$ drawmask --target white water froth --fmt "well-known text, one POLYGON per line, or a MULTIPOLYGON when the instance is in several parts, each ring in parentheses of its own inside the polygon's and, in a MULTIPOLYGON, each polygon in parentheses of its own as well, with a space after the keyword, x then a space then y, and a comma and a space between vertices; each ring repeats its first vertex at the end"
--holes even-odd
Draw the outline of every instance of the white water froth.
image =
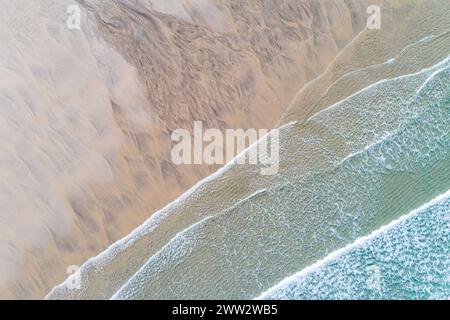
MULTIPOLYGON (((95 266, 96 265, 106 263, 118 253, 124 251, 142 237, 142 236, 151 232, 158 228, 171 213, 173 208, 182 207, 187 199, 196 192, 201 191, 204 184, 220 177, 224 173, 233 167, 239 157, 245 156, 249 149, 256 146, 257 142, 248 149, 245 150, 232 161, 212 175, 199 182, 192 188, 185 193, 178 199, 156 213, 130 235, 113 245, 97 257, 90 259, 83 267, 95 266)), ((281 129, 293 126, 298 122, 292 122, 280 128, 281 129)), ((175 238, 193 227, 191 225, 189 228, 181 231, 175 236, 175 238)), ((433 67, 435 68, 448 60, 448 59, 433 67)), ((421 71, 427 71, 434 68, 428 68, 421 71)), ((174 237, 169 242, 173 244, 174 237)), ((407 75, 398 78, 403 78, 411 75, 407 75)), ((414 75, 420 74, 420 72, 413 74, 414 75)), ((367 88, 372 88, 372 86, 368 86, 367 88)))
MULTIPOLYGON (((172 214, 175 208, 182 207, 191 196, 198 192, 209 182, 218 179, 240 162, 239 161, 249 153, 252 148, 257 148, 259 142, 270 137, 271 132, 268 132, 267 134, 244 150, 228 163, 209 176, 201 180, 175 200, 167 205, 163 208, 155 213, 142 224, 125 237, 119 240, 110 246, 98 255, 87 260, 81 267, 82 270, 92 267, 105 265, 112 261, 117 254, 124 252, 142 237, 154 231, 163 224, 165 220, 172 214)), ((160 251, 170 244, 172 240, 178 237, 192 228, 210 219, 207 217, 192 225, 178 232, 160 251)), ((46 300, 59 290, 70 287, 70 279, 66 279, 64 282, 55 287, 46 295, 46 300)), ((293 121, 279 127, 278 130, 281 132, 296 125, 298 121, 293 121)), ((267 190, 260 190, 246 198, 249 199, 260 194, 267 190)), ((243 198, 241 202, 246 201, 243 198)))
POLYGON ((170 265, 177 262, 182 256, 189 254, 190 248, 189 244, 191 240, 189 237, 189 231, 194 230, 198 227, 207 223, 213 216, 209 216, 190 226, 190 227, 179 232, 164 246, 157 252, 152 256, 149 259, 134 275, 130 277, 128 281, 124 283, 122 287, 111 297, 111 300, 117 299, 122 289, 127 287, 131 281, 133 281, 134 277, 144 272, 147 265, 153 261, 158 261, 163 254, 165 253, 166 249, 172 246, 176 247, 178 251, 170 251, 174 254, 169 258, 172 260, 164 259, 165 264, 170 265))
MULTIPOLYGON (((438 68, 443 66, 450 61, 450 55, 447 58, 437 64, 427 68, 425 68, 415 73, 411 74, 402 75, 394 78, 387 79, 383 79, 372 84, 350 95, 344 99, 328 107, 321 110, 310 117, 307 121, 313 120, 317 118, 321 115, 340 106, 344 103, 348 101, 362 93, 375 88, 383 84, 390 83, 400 80, 405 79, 423 74, 431 71, 435 74, 443 70, 438 68), (439 69, 436 71, 433 71, 433 70, 439 69)), ((433 77, 429 77, 424 84, 425 85, 433 77)), ((420 92, 421 88, 417 91, 420 92)))
POLYGON ((305 268, 300 271, 299 272, 284 279, 281 282, 260 294, 255 300, 262 300, 270 298, 275 293, 281 291, 291 284, 296 282, 307 275, 336 260, 340 257, 353 250, 353 249, 361 247, 371 240, 379 236, 388 232, 403 222, 415 216, 425 210, 450 198, 450 190, 449 190, 405 215, 374 231, 368 235, 357 239, 352 243, 344 247, 333 252, 324 258, 305 268))

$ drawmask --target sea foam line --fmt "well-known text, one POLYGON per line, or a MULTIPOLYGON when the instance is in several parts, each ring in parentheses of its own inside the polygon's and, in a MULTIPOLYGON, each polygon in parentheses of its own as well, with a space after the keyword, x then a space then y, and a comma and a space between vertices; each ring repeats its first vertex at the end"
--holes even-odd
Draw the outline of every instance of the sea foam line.
POLYGON ((365 87, 354 93, 339 101, 328 107, 323 109, 316 113, 306 120, 306 122, 313 120, 317 117, 324 113, 326 113, 331 110, 340 107, 343 103, 348 101, 358 95, 362 93, 378 86, 385 83, 395 82, 396 81, 420 75, 437 69, 445 64, 450 61, 450 54, 449 56, 433 66, 422 69, 415 73, 407 74, 392 78, 384 79, 378 81, 365 87))
POLYGON ((187 228, 182 230, 175 235, 170 241, 154 254, 150 257, 148 259, 139 269, 139 270, 134 273, 112 296, 110 300, 114 300, 119 298, 119 296, 123 290, 133 282, 136 276, 137 276, 142 272, 144 272, 147 267, 149 263, 157 259, 164 251, 172 246, 178 240, 185 235, 189 233, 189 231, 193 230, 197 227, 208 222, 213 216, 208 216, 193 224, 187 228))
MULTIPOLYGON (((368 30, 370 29, 366 26, 350 41, 345 45, 331 61, 327 66, 324 71, 301 87, 286 108, 281 117, 285 116, 286 112, 290 110, 294 105, 300 95, 308 88, 312 85, 320 80, 324 77, 334 64, 353 44, 355 42, 368 30)), ((384 0, 381 0, 380 7, 384 7, 384 0)))
POLYGON ((443 33, 438 35, 439 36, 431 35, 427 36, 415 42, 410 44, 405 47, 393 58, 391 58, 381 63, 374 64, 355 70, 348 72, 341 76, 330 85, 321 96, 321 98, 325 96, 331 89, 333 87, 339 82, 344 79, 349 77, 354 74, 357 74, 364 71, 390 64, 394 63, 397 60, 410 48, 414 46, 441 36, 445 34, 449 31, 443 33))
POLYGON ((373 231, 369 235, 358 238, 352 243, 344 247, 334 251, 322 259, 317 261, 311 265, 292 275, 287 277, 274 286, 263 292, 254 300, 266 299, 271 297, 271 295, 284 288, 308 274, 317 270, 340 257, 354 249, 363 246, 364 244, 380 235, 385 233, 391 230, 403 222, 415 216, 426 209, 442 202, 450 197, 450 189, 444 193, 436 197, 430 201, 404 215, 399 218, 392 221, 388 224, 383 226, 378 229, 373 231))
MULTIPOLYGON (((156 230, 173 211, 172 210, 183 205, 188 200, 191 195, 200 190, 203 185, 218 178, 233 168, 241 157, 245 157, 246 153, 252 148, 256 148, 259 142, 271 135, 270 130, 268 133, 240 153, 233 159, 215 172, 201 180, 181 195, 176 199, 154 213, 145 221, 126 236, 118 240, 96 256, 89 258, 80 268, 81 272, 91 267, 96 268, 103 266, 112 261, 117 255, 131 247, 142 237, 156 230)), ((65 281, 57 285, 46 295, 45 299, 48 299, 59 290, 67 288, 70 283, 70 279, 68 277, 65 281)), ((282 125, 277 128, 280 131, 297 125, 299 121, 293 121, 282 125)), ((175 236, 191 228, 192 224, 186 228, 179 231, 175 236)), ((255 193, 265 192, 263 189, 255 193)), ((193 223, 196 225, 202 221, 193 223)), ((250 197, 255 196, 255 194, 248 196, 250 197)), ((172 240, 170 239, 166 245, 172 240)), ((243 201, 241 199, 237 201, 243 201)))
MULTIPOLYGON (((89 259, 82 265, 81 270, 88 268, 97 264, 104 265, 113 259, 116 255, 132 246, 135 242, 143 236, 152 232, 171 214, 172 209, 183 205, 188 198, 202 187, 206 183, 214 180, 222 175, 233 167, 237 162, 237 160, 244 156, 250 149, 255 147, 262 140, 268 137, 272 133, 268 132, 264 137, 254 143, 244 150, 228 163, 214 173, 198 182, 184 193, 178 198, 153 214, 142 224, 125 237, 117 241, 102 252, 96 256, 89 259)), ((450 60, 450 56, 439 63, 431 67, 422 70, 413 74, 403 75, 397 78, 383 80, 364 88, 343 100, 313 115, 310 119, 337 106, 342 102, 347 100, 361 92, 374 86, 382 82, 392 81, 398 79, 420 74, 420 73, 432 70, 445 63, 450 60)), ((292 121, 277 128, 281 130, 297 125, 299 121, 292 121)), ((64 282, 54 287, 47 296, 51 295, 55 289, 60 289, 66 286, 69 280, 68 278, 64 282)))

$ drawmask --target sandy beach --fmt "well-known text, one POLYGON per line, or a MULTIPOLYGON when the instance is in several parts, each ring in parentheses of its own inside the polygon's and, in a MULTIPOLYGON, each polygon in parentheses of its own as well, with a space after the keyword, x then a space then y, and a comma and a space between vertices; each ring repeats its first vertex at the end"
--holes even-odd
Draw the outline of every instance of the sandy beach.
POLYGON ((445 100, 449 21, 445 15, 445 4, 440 1, 430 2, 391 1, 382 3, 383 31, 365 30, 331 61, 325 72, 301 89, 283 113, 279 122, 281 133, 281 166, 279 176, 261 177, 256 169, 231 165, 213 175, 158 212, 133 232, 85 264, 81 271, 84 284, 82 290, 69 290, 66 283, 55 288, 48 297, 54 299, 66 298, 169 299, 189 298, 205 299, 211 296, 226 299, 251 299, 291 275, 347 245, 430 201, 448 189, 448 143, 441 139, 446 133, 445 100), (428 127, 429 122, 438 124, 435 132, 428 127), (417 152, 410 145, 424 146, 417 152), (429 155, 427 148, 436 150, 429 155), (422 94, 417 102, 416 93, 422 94), (424 22, 417 27, 417 20, 424 22))
POLYGON ((229 1, 172 1, 162 5, 162 1, 53 1, 1 3, 0 35, 2 42, 0 67, 4 76, 0 86, 2 145, 0 164, 1 183, 0 298, 41 298, 66 277, 68 267, 81 264, 125 235, 197 182, 217 170, 217 166, 175 166, 170 160, 170 132, 177 128, 191 129, 194 120, 202 120, 208 127, 227 128, 273 128, 302 85, 319 75, 343 48, 364 28, 366 3, 362 1, 305 2, 301 1, 263 2, 244 1, 232 8, 229 1), (77 5, 81 11, 81 30, 72 30, 67 27, 67 7, 77 5))

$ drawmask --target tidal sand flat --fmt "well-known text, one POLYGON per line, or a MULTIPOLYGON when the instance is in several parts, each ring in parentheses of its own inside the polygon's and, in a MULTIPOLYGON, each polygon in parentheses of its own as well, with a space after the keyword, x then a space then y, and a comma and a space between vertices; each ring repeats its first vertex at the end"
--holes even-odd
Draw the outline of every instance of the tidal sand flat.
MULTIPOLYGON (((448 63, 443 63, 418 85, 410 100, 411 118, 404 123, 400 123, 393 133, 371 142, 362 150, 351 154, 330 168, 306 176, 295 177, 292 171, 281 181, 277 181, 260 193, 216 215, 206 218, 180 233, 150 259, 121 289, 114 297, 127 299, 164 298, 178 299, 184 297, 206 299, 212 295, 227 299, 255 297, 296 265, 304 267, 362 236, 386 224, 448 190, 450 178, 449 139, 450 119, 448 94, 450 87, 448 63)), ((345 134, 365 139, 365 135, 353 125, 354 131, 345 126, 345 134)), ((328 112, 345 112, 356 104, 349 103, 332 109, 328 112)), ((327 132, 338 132, 341 123, 337 121, 327 132)), ((382 116, 380 126, 386 126, 389 118, 386 113, 382 116)), ((396 111, 402 112, 400 104, 394 104, 396 111)), ((369 88, 371 94, 377 92, 376 88, 369 88)), ((328 116, 326 111, 321 116, 328 116)), ((411 81, 417 80, 412 76, 411 81)))
POLYGON ((450 1, 442 0, 59 0, 0 1, 0 298, 97 299, 450 299, 449 273, 450 103, 450 1), (220 133, 236 129, 278 129, 255 140, 229 162, 199 162, 180 164, 173 160, 173 132, 195 133, 195 123, 220 133), (262 163, 248 163, 255 151, 267 149, 267 142, 276 143, 276 172, 265 176, 262 163))
POLYGON ((180 198, 154 215, 131 234, 85 264, 81 269, 82 288, 71 290, 69 280, 52 290, 47 298, 179 299, 194 298, 252 299, 260 296, 280 298, 449 298, 448 278, 448 204, 443 200, 433 201, 450 189, 450 67, 448 3, 444 1, 383 1, 384 27, 393 32, 363 31, 340 53, 322 75, 306 85, 296 96, 280 122, 280 170, 277 175, 262 177, 256 167, 238 166, 235 160, 191 189, 180 198), (296 278, 284 288, 286 279, 325 259, 358 240, 366 239, 359 249, 338 257, 305 280, 296 278), (365 278, 368 269, 378 271, 386 286, 375 293, 365 278), (364 238, 403 217, 405 221, 381 236, 364 238), (350 293, 344 287, 355 264, 360 268, 354 276, 350 293), (418 237, 421 243, 403 241, 404 232, 418 237), (328 275, 337 289, 327 290, 328 275), (402 265, 405 274, 400 278, 394 276, 402 265), (425 264, 413 272, 411 264, 425 264), (424 243, 435 245, 435 249, 425 248, 424 243), (429 226, 424 221, 436 221, 429 226), (412 260, 415 255, 424 259, 412 260), (405 292, 398 288, 405 284, 405 292))
MULTIPOLYGON (((321 73, 334 58, 365 26, 367 1, 317 1, 143 0, 60 0, 22 0, 0 2, 0 134, 0 298, 41 298, 67 277, 72 267, 81 264, 127 234, 200 180, 216 171, 217 165, 177 166, 170 159, 170 133, 179 127, 192 131, 193 121, 202 121, 206 128, 272 128, 297 91, 307 82, 321 73)), ((184 219, 168 219, 158 231, 157 239, 132 265, 124 268, 134 273, 148 258, 148 251, 157 250, 181 228, 188 227, 197 217, 186 214, 184 219)), ((96 292, 89 297, 109 298, 128 277, 116 270, 118 285, 109 284, 111 275, 106 271, 98 283, 91 279, 96 292)))

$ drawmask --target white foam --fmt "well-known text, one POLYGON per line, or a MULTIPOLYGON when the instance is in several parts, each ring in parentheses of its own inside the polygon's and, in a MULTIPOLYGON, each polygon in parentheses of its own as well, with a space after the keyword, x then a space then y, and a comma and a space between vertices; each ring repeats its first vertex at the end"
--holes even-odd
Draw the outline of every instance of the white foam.
POLYGON ((146 8, 152 10, 158 11, 165 14, 175 16, 183 20, 192 21, 190 17, 183 6, 182 2, 179 0, 142 0, 137 3, 142 5, 146 8))
POLYGON ((159 255, 168 249, 179 239, 191 230, 194 230, 198 226, 204 224, 212 218, 212 216, 208 216, 198 222, 193 224, 187 228, 177 233, 169 242, 153 255, 149 258, 147 262, 125 282, 121 288, 117 290, 117 291, 111 298, 111 300, 117 299, 123 290, 125 290, 133 281, 135 277, 141 273, 145 272, 146 267, 150 262, 158 259, 159 255))
MULTIPOLYGON (((125 237, 114 243, 98 255, 89 259, 82 265, 81 270, 97 264, 102 265, 106 264, 114 258, 118 254, 125 251, 141 238, 145 235, 150 233, 156 229, 172 213, 175 208, 180 207, 194 194, 200 190, 205 184, 219 178, 238 163, 238 159, 245 156, 248 151, 252 148, 256 148, 259 142, 260 141, 267 138, 272 132, 268 132, 267 134, 244 150, 228 163, 214 173, 198 182, 192 187, 185 192, 178 198, 153 214, 142 224, 125 237)), ((66 287, 71 282, 67 279, 59 285, 54 287, 46 297, 49 298, 53 293, 66 287)), ((299 121, 293 121, 279 127, 278 130, 281 131, 296 125, 299 121)), ((261 190, 250 196, 251 197, 266 190, 261 190)), ((179 231, 178 234, 184 232, 186 229, 179 231)), ((192 227, 192 225, 187 228, 188 229, 192 227)))
MULTIPOLYGON (((413 43, 408 45, 400 51, 400 53, 394 57, 387 60, 387 61, 377 64, 373 64, 366 67, 348 72, 341 76, 330 85, 321 96, 325 96, 330 90, 330 89, 343 79, 350 77, 352 75, 360 73, 360 72, 383 66, 384 65, 392 64, 393 63, 399 58, 410 48, 423 42, 425 42, 434 38, 435 37, 434 35, 430 35, 423 38, 413 43)), ((446 33, 443 33, 437 36, 438 37, 446 33)))
MULTIPOLYGON (((357 156, 366 152, 376 146, 379 145, 391 137, 395 136, 399 131, 400 130, 399 128, 387 134, 381 136, 380 138, 364 147, 364 148, 348 155, 340 161, 337 164, 337 166, 341 165, 347 161, 357 156)), ((445 70, 447 69, 445 68, 441 68, 432 73, 424 82, 421 86, 416 92, 416 97, 418 96, 425 87, 436 75, 445 70)))
MULTIPOLYGON (((415 73, 403 75, 393 78, 387 79, 383 79, 372 84, 350 95, 344 99, 339 101, 332 105, 319 111, 306 120, 308 121, 313 120, 324 113, 341 106, 343 103, 348 101, 362 93, 369 90, 374 88, 384 83, 394 82, 400 80, 420 75, 434 70, 450 61, 450 54, 449 56, 437 64, 433 66, 423 69, 415 73)), ((441 71, 440 69, 436 71, 441 71)))
POLYGON ((297 273, 286 278, 274 286, 265 291, 255 298, 256 300, 261 299, 267 299, 276 292, 285 288, 292 283, 297 281, 306 275, 317 270, 340 257, 354 249, 362 246, 369 241, 380 235, 389 231, 403 222, 413 217, 423 211, 449 198, 450 198, 450 189, 448 191, 438 196, 432 200, 395 220, 391 221, 389 224, 385 225, 366 236, 358 238, 352 243, 344 247, 333 252, 324 258, 303 269, 297 273))
POLYGON ((215 31, 222 32, 226 31, 226 24, 224 12, 220 10, 215 0, 141 0, 136 3, 150 10, 161 12, 161 13, 174 16, 182 20, 193 23, 195 20, 194 12, 200 16, 204 23, 215 31))
POLYGON ((146 98, 135 69, 131 66, 99 36, 94 21, 87 11, 82 11, 83 21, 80 31, 69 30, 66 25, 66 10, 74 2, 69 0, 52 1, 43 0, 39 1, 0 1, 0 71, 2 75, 0 82, 0 183, 0 263, 0 285, 13 281, 18 264, 23 264, 22 253, 34 254, 30 248, 43 246, 53 241, 50 231, 63 235, 78 232, 70 200, 87 190, 89 182, 93 180, 100 183, 112 181, 116 169, 108 163, 107 159, 119 154, 122 142, 125 138, 115 120, 111 107, 111 98, 120 104, 128 116, 139 119, 142 128, 148 130, 150 121, 139 112, 146 98), (16 250, 10 250, 8 243, 14 243, 16 250), (10 272, 3 272, 7 264, 10 272))

